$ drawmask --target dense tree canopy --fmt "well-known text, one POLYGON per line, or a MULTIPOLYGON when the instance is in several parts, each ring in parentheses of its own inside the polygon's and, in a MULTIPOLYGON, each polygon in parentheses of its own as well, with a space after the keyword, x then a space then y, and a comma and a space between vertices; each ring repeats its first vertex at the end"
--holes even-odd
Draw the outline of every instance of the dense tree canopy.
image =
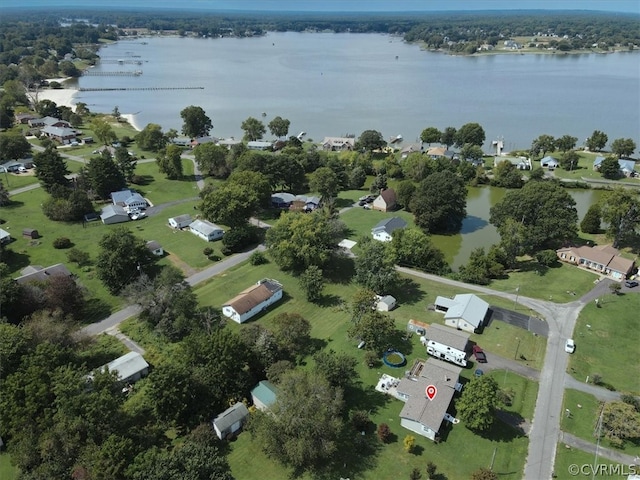
POLYGON ((356 142, 355 147, 356 150, 368 151, 370 152, 374 150, 379 149, 386 146, 386 142, 380 132, 375 130, 364 130, 356 142))
POLYGON ((421 182, 411 198, 410 208, 414 215, 416 224, 424 230, 430 233, 451 233, 459 231, 463 220, 466 216, 466 187, 461 179, 450 173, 442 171, 431 175, 421 182))
POLYGON ((44 151, 34 154, 34 162, 36 165, 35 173, 43 188, 50 193, 52 189, 55 185, 60 185, 65 186, 69 183, 66 177, 70 172, 65 161, 53 145, 46 147, 44 151))
POLYGON ((363 287, 371 290, 381 295, 385 294, 396 285, 398 278, 398 274, 395 269, 394 258, 390 248, 387 243, 374 240, 367 237, 360 241, 361 253, 355 258, 355 275, 354 280, 363 287))
POLYGON ((268 127, 271 133, 277 137, 286 137, 289 131, 290 121, 279 116, 278 116, 269 122, 268 127))
POLYGON ((15 160, 23 158, 30 154, 31 150, 31 144, 26 140, 25 136, 17 132, 2 132, 0 135, 0 164, 11 160, 15 160))
POLYGON ((614 140, 611 145, 611 152, 621 158, 627 158, 632 155, 636 148, 636 143, 632 139, 628 138, 620 138, 614 140))
POLYGON ((502 236, 507 233, 504 229, 508 218, 521 223, 525 228, 524 252, 529 253, 543 246, 559 246, 563 241, 574 238, 577 233, 577 212, 574 200, 564 188, 559 183, 551 181, 526 182, 522 189, 509 191, 502 200, 492 207, 490 211, 490 222, 497 227, 502 236))
POLYGON ((179 113, 183 121, 182 133, 190 138, 194 138, 208 136, 212 128, 213 128, 211 119, 206 114, 203 108, 199 106, 193 106, 193 105, 185 108, 179 113))
POLYGON ((455 403, 458 415, 467 428, 478 431, 486 431, 491 427, 495 419, 495 411, 499 404, 498 399, 498 393, 499 389, 495 380, 492 377, 486 376, 475 377, 466 385, 459 400, 455 403))
POLYGON ((193 152, 198 166, 201 171, 211 176, 221 178, 225 178, 230 174, 230 169, 227 160, 227 156, 228 150, 223 146, 209 142, 196 146, 193 152))
POLYGON ((586 147, 591 151, 601 151, 606 145, 608 141, 608 136, 603 132, 598 130, 594 130, 592 134, 586 141, 586 147))
POLYGON ((138 133, 136 137, 136 141, 139 147, 146 150, 157 152, 163 149, 166 145, 167 141, 166 137, 163 133, 160 125, 152 123, 150 123, 145 126, 143 130, 138 133))
POLYGON ((449 268, 443 253, 433 245, 430 239, 422 230, 415 228, 400 229, 395 231, 391 243, 391 252, 397 264, 413 268, 416 268, 426 272, 438 274, 443 274, 448 272, 449 268))
POLYGON ((476 123, 467 123, 459 128, 455 135, 455 145, 461 147, 467 144, 482 146, 486 138, 484 130, 480 124, 476 123))
POLYGON ((181 155, 182 151, 180 147, 174 144, 170 144, 165 147, 164 152, 160 152, 157 156, 156 161, 160 172, 165 174, 168 179, 178 179, 182 177, 183 173, 183 168, 181 155))
POLYGON ((126 185, 126 180, 121 169, 116 164, 108 151, 104 150, 101 155, 92 158, 87 166, 87 174, 92 190, 102 199, 109 199, 111 193, 122 190, 126 185))
POLYGON ((619 187, 611 191, 606 192, 600 201, 600 209, 602 217, 602 221, 608 224, 607 231, 607 236, 613 240, 613 246, 617 248, 621 245, 632 240, 638 233, 640 225, 640 200, 636 192, 619 187))
POLYGON ((256 141, 262 139, 266 131, 264 124, 259 120, 253 117, 249 117, 243 121, 241 125, 241 129, 245 132, 244 135, 244 139, 248 141, 256 141))
POLYGON ((435 127, 426 127, 421 133, 420 138, 422 142, 428 144, 440 142, 442 135, 441 131, 435 127))

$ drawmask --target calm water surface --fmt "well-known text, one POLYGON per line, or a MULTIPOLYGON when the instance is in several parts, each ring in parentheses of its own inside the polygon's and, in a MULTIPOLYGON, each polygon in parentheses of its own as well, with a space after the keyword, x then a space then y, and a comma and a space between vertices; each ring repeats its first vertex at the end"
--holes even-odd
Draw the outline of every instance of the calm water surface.
POLYGON ((469 122, 479 122, 485 129, 488 149, 492 140, 503 136, 507 150, 529 147, 533 139, 544 132, 557 137, 567 134, 577 137, 580 145, 596 129, 603 131, 611 138, 633 138, 640 144, 640 53, 572 55, 486 55, 475 57, 460 57, 424 51, 393 36, 372 34, 269 33, 265 37, 237 39, 152 38, 120 42, 101 48, 100 55, 106 61, 93 70, 106 72, 142 70, 143 74, 136 77, 82 77, 78 82, 81 87, 205 87, 201 90, 82 92, 76 97, 97 112, 109 112, 117 105, 122 113, 137 113, 136 122, 139 128, 153 122, 165 128, 181 128, 180 110, 190 105, 201 105, 214 124, 213 134, 220 137, 242 136, 241 122, 251 115, 266 122, 279 115, 291 121, 290 135, 305 130, 314 140, 351 133, 358 135, 365 129, 377 129, 387 138, 402 134, 406 143, 415 141, 426 126, 457 127, 469 122), (118 59, 140 61, 141 65, 116 63, 118 59))

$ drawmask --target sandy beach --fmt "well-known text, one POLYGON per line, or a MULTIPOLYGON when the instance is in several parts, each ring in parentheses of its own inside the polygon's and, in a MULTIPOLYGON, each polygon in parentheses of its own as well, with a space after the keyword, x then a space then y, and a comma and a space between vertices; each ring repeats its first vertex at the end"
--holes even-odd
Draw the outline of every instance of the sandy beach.
MULTIPOLYGON (((76 104, 75 97, 78 92, 78 90, 74 88, 63 88, 59 89, 43 89, 38 91, 36 100, 41 101, 46 99, 54 102, 59 106, 66 106, 74 110, 76 104)), ((140 131, 143 129, 136 122, 136 116, 133 114, 122 113, 121 117, 127 120, 127 121, 136 131, 140 131)), ((32 101, 35 101, 35 94, 32 92, 27 92, 32 101)), ((59 79, 49 79, 49 82, 56 81, 61 83, 66 79, 63 78, 59 79)), ((92 112, 95 113, 111 113, 109 112, 92 112)))

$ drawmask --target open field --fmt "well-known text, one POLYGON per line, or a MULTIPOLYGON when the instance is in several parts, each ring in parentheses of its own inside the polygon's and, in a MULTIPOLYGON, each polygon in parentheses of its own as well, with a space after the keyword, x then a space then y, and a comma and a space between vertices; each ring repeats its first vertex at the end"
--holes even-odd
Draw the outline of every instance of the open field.
POLYGON ((569 362, 569 373, 578 380, 584 381, 588 375, 592 381, 594 375, 600 375, 604 386, 609 386, 617 391, 631 393, 636 395, 640 394, 640 364, 632 352, 637 352, 638 338, 637 318, 640 305, 640 293, 635 292, 618 295, 607 294, 599 300, 600 309, 593 303, 586 305, 579 316, 574 333, 576 349, 569 362))
POLYGON ((14 480, 18 474, 18 470, 11 464, 10 455, 3 451, 0 455, 0 479, 5 480, 14 480))
POLYGON ((627 478, 626 475, 630 473, 628 466, 620 465, 611 460, 601 457, 596 460, 592 454, 567 446, 560 442, 557 447, 555 465, 555 478, 559 480, 584 479, 591 478, 617 480, 627 478), (619 468, 617 474, 613 469, 619 468), (606 473, 608 468, 611 474, 606 473))

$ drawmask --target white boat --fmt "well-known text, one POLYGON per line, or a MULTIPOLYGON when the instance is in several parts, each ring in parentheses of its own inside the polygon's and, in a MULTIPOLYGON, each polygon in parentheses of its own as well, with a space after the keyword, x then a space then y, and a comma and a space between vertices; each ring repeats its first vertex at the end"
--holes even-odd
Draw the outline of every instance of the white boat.
POLYGON ((390 143, 392 144, 397 143, 403 140, 402 134, 401 136, 400 134, 395 137, 391 139, 390 143))

